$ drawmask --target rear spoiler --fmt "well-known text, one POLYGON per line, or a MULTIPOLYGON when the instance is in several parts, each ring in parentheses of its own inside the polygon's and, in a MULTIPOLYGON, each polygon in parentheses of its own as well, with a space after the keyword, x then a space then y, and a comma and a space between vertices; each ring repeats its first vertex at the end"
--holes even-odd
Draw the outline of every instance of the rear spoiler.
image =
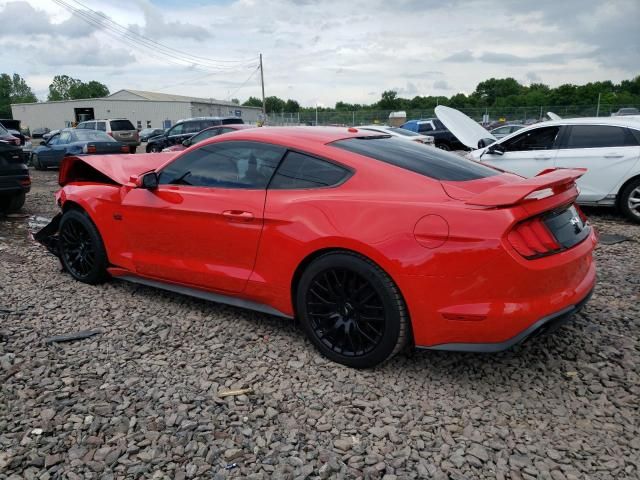
POLYGON ((543 171, 535 177, 516 182, 501 185, 485 191, 467 200, 466 204, 490 207, 499 207, 513 205, 521 202, 529 197, 532 199, 544 198, 552 195, 562 186, 567 186, 586 173, 586 168, 577 168, 575 169, 550 169, 543 171), (537 191, 541 192, 539 196, 532 195, 537 191))

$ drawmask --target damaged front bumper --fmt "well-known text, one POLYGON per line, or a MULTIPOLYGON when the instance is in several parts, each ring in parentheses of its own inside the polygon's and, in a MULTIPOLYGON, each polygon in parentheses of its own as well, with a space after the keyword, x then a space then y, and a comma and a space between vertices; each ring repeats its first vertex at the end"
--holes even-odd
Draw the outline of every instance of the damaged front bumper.
POLYGON ((59 238, 58 234, 60 222, 63 214, 58 212, 48 224, 32 235, 33 239, 46 247, 49 252, 58 257, 60 256, 59 251, 59 238))

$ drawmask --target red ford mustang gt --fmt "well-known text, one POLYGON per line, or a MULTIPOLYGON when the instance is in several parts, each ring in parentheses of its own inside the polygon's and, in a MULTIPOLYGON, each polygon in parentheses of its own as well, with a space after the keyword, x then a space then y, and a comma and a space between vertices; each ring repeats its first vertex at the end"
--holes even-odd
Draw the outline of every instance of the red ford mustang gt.
POLYGON ((60 172, 61 190, 55 195, 62 212, 35 237, 59 256, 65 269, 80 282, 99 283, 110 276, 285 317, 298 317, 311 342, 330 359, 354 367, 371 367, 388 359, 408 344, 430 349, 491 352, 505 349, 539 332, 553 330, 586 302, 593 288, 596 274, 592 256, 597 237, 574 202, 577 195, 575 181, 585 170, 553 170, 527 180, 436 149, 357 129, 301 127, 241 130, 205 141, 179 153, 74 157, 65 160, 60 172))

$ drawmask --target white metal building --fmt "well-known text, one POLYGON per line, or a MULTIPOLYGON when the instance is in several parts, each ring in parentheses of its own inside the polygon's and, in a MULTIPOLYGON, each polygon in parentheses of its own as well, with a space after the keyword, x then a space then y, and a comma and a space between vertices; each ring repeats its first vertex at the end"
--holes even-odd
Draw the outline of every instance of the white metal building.
POLYGON ((135 90, 121 90, 106 97, 101 98, 18 104, 11 104, 13 118, 21 120, 22 126, 30 129, 47 127, 52 130, 71 126, 78 122, 93 119, 128 118, 137 128, 167 128, 179 120, 192 117, 213 116, 238 116, 249 124, 258 122, 261 114, 261 108, 241 106, 227 101, 135 90))

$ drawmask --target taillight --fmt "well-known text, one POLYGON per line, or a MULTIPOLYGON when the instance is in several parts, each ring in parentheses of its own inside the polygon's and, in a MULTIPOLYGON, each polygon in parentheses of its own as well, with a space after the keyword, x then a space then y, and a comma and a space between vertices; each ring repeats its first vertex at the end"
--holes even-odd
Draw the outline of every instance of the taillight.
POLYGON ((581 208, 576 204, 574 206, 579 216, 583 223, 587 223, 587 217, 581 208))
POLYGON ((123 145, 121 148, 121 152, 125 153, 129 153, 130 150, 128 145, 123 145))
POLYGON ((108 135, 112 137, 113 137, 113 133, 111 132, 107 132, 108 135))
POLYGON ((86 152, 87 153, 96 153, 97 151, 96 146, 94 145, 87 145, 86 152))
POLYGON ((552 254, 562 249, 560 245, 539 216, 534 218, 526 220, 517 224, 508 235, 508 241, 520 255, 528 259, 540 257, 552 254))

